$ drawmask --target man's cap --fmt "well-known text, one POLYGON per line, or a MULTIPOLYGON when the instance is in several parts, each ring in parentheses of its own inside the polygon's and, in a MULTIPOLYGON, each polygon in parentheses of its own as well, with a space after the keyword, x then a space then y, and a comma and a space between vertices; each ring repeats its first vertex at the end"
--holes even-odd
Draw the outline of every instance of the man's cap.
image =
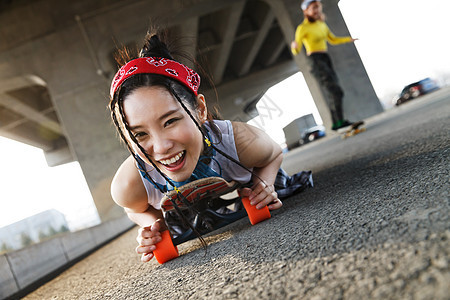
POLYGON ((311 3, 314 2, 321 2, 321 0, 304 0, 301 5, 302 10, 306 10, 311 3))

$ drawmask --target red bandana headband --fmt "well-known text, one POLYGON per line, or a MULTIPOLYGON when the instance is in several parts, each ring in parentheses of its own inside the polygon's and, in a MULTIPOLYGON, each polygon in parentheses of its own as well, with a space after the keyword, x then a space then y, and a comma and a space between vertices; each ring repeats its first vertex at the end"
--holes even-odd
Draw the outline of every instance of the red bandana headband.
POLYGON ((119 69, 113 79, 110 90, 111 99, 122 83, 130 77, 137 74, 157 74, 172 78, 178 81, 187 87, 197 96, 200 83, 200 77, 196 72, 184 65, 175 61, 166 58, 148 57, 138 58, 130 61, 119 69))

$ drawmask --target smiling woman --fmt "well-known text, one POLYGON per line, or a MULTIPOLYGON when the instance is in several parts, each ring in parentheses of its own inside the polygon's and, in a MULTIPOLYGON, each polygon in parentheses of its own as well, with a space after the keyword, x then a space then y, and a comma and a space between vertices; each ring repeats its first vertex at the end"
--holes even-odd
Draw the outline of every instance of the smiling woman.
MULTIPOLYGON (((197 141, 202 140, 202 135, 180 105, 176 102, 172 100, 172 96, 166 89, 159 87, 153 88, 150 87, 138 89, 130 94, 123 105, 125 115, 127 116, 129 128, 133 136, 139 143, 141 150, 136 144, 133 144, 134 151, 139 154, 147 164, 151 164, 144 154, 141 149, 144 149, 148 154, 153 153, 154 165, 160 169, 163 169, 165 174, 174 181, 181 182, 187 180, 194 170, 200 155, 203 145, 197 141)), ((203 124, 206 120, 206 106, 202 95, 196 109, 199 114, 195 117, 200 119, 203 124)))

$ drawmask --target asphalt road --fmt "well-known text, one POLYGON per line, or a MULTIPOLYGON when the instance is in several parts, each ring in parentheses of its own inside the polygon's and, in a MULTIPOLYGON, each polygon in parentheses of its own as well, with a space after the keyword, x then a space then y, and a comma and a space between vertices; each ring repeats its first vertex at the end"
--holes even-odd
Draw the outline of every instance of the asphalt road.
POLYGON ((136 229, 131 230, 70 268, 59 276, 28 295, 25 299, 356 299, 450 299, 450 272, 449 261, 450 245, 449 198, 450 89, 443 89, 367 120, 367 131, 343 141, 339 136, 330 136, 299 148, 287 154, 283 165, 289 173, 302 170, 313 170, 315 187, 286 200, 282 209, 274 213, 271 219, 253 226, 243 219, 207 237, 209 245, 205 253, 197 240, 179 246, 182 256, 161 266, 155 261, 143 265, 134 252, 136 229))

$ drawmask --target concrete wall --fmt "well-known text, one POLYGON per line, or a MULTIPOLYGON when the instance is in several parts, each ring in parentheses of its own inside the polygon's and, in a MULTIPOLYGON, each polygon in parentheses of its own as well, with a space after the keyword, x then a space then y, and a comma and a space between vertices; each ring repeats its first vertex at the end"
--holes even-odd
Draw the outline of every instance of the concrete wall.
POLYGON ((105 222, 97 226, 76 232, 66 234, 44 242, 32 245, 17 251, 4 254, 0 256, 0 300, 9 297, 27 288, 57 270, 62 268, 83 255, 101 246, 108 241, 135 226, 127 217, 122 217, 111 221, 105 222))

